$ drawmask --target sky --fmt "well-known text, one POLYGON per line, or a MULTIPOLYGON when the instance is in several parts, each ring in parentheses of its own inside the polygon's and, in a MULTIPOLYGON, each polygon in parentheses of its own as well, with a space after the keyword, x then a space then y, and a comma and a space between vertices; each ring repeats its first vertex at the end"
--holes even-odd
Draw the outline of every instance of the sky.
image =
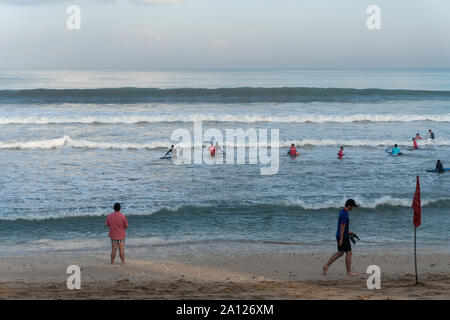
POLYGON ((450 68, 450 0, 357 0, 123 0, 76 0, 68 2, 63 0, 0 0, 0 68, 41 69, 125 69, 136 70, 197 68, 450 68), (369 30, 365 24, 369 16, 365 11, 369 5, 377 5, 381 11, 381 30, 369 30), (70 15, 66 12, 68 5, 78 5, 80 9, 81 26, 80 30, 69 30, 65 24, 70 15))

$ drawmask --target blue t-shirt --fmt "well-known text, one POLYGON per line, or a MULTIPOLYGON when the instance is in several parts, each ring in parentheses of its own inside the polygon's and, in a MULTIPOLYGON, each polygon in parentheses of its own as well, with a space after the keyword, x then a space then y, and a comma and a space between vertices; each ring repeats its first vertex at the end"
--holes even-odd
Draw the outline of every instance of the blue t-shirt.
POLYGON ((338 220, 337 230, 336 234, 336 238, 340 239, 340 226, 341 224, 345 224, 344 235, 343 233, 343 238, 349 238, 349 218, 348 211, 347 211, 343 208, 340 212, 338 220))
POLYGON ((400 153, 401 153, 400 149, 398 147, 394 147, 392 150, 392 154, 395 155, 399 154, 400 153))

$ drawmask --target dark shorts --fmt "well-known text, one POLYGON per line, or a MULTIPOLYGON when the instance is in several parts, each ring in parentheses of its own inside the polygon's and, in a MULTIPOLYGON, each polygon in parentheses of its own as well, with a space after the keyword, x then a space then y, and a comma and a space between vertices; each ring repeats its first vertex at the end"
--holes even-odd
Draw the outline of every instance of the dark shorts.
POLYGON ((346 252, 351 251, 351 247, 350 240, 349 238, 343 238, 343 241, 342 246, 339 246, 339 238, 335 238, 337 239, 337 245, 338 251, 342 252, 346 252))
POLYGON ((117 240, 111 239, 111 245, 112 247, 114 243, 118 245, 122 243, 123 243, 125 247, 125 238, 117 240))

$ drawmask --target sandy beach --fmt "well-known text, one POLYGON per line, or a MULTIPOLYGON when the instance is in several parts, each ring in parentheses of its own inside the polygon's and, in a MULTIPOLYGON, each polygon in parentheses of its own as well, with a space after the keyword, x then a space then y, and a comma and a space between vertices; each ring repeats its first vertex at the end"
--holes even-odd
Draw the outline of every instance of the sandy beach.
POLYGON ((450 254, 427 253, 419 256, 420 284, 414 286, 414 271, 413 256, 407 255, 372 253, 359 253, 353 257, 354 270, 361 276, 351 277, 346 275, 343 260, 337 262, 331 267, 328 276, 321 275, 321 267, 328 258, 328 254, 277 254, 265 255, 177 257, 170 259, 152 259, 130 256, 126 265, 108 265, 108 254, 95 253, 65 253, 0 259, 0 299, 7 299, 437 299, 450 299, 450 254), (378 264, 382 271, 381 290, 369 290, 365 284, 369 275, 365 274, 367 265, 378 264), (80 265, 81 271, 81 290, 67 290, 65 269, 72 264, 80 265))

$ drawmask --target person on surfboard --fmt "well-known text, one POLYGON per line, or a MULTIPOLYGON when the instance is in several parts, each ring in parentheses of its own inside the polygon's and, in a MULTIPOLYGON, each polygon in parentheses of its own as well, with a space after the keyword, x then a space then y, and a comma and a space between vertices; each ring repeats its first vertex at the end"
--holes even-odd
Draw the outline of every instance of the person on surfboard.
POLYGON ((338 151, 338 156, 339 160, 342 160, 344 155, 343 151, 345 149, 343 148, 345 147, 341 146, 339 152, 338 151))
POLYGON ((440 173, 441 173, 445 172, 442 162, 439 160, 437 160, 436 166, 435 170, 440 173))
POLYGON ((296 148, 294 143, 292 143, 289 151, 288 152, 289 155, 294 156, 298 156, 299 154, 299 152, 297 152, 296 148))
POLYGON ((401 154, 401 151, 397 144, 395 144, 393 149, 392 150, 392 155, 397 155, 401 154))
POLYGON ((174 145, 171 145, 171 147, 164 156, 165 157, 167 157, 170 152, 171 156, 174 149, 174 145))

